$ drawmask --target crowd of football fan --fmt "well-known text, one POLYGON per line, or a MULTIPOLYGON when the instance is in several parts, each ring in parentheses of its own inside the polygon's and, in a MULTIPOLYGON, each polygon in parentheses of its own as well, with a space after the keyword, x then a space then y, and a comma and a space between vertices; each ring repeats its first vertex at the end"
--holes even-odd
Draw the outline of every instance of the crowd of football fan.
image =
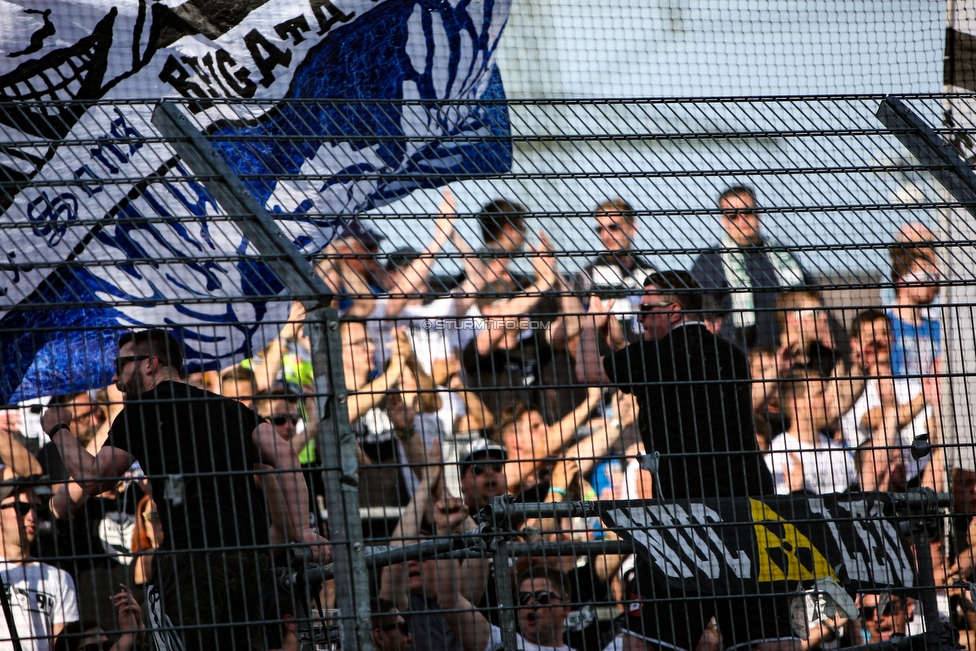
MULTIPOLYGON (((962 645, 976 650, 976 609, 964 584, 974 580, 976 474, 946 468, 940 435, 943 359, 938 311, 941 271, 935 235, 922 224, 906 224, 890 239, 890 292, 857 313, 827 307, 814 279, 786 249, 763 234, 756 194, 748 187, 731 187, 718 198, 722 238, 687 270, 657 270, 634 246, 640 217, 622 198, 603 202, 592 213, 602 249, 583 269, 568 269, 544 233, 529 237, 526 210, 515 201, 496 199, 477 216, 484 245, 475 251, 456 234, 453 202, 447 193, 426 250, 382 251, 383 235, 361 221, 349 220, 316 262, 316 270, 337 297, 349 423, 356 435, 363 526, 368 540, 399 545, 475 529, 480 511, 496 497, 510 494, 519 502, 661 498, 753 497, 953 487, 955 513, 949 528, 930 536, 941 619, 954 625, 962 645), (436 258, 454 248, 465 269, 457 279, 433 274, 436 258), (661 455, 655 472, 638 460, 652 451, 661 455)), ((306 481, 308 524, 294 525, 273 474, 245 476, 251 486, 214 485, 199 498, 193 484, 203 450, 177 458, 195 465, 162 469, 149 444, 136 451, 134 427, 117 421, 143 393, 180 380, 180 366, 159 339, 130 339, 116 363, 119 387, 51 398, 42 422, 52 441, 39 448, 17 434, 24 426, 15 411, 0 419, 0 450, 6 478, 42 475, 44 481, 0 483, 3 582, 23 649, 131 649, 150 642, 143 629, 163 626, 143 611, 156 572, 182 572, 178 553, 227 547, 226 534, 197 543, 181 531, 176 510, 181 499, 211 499, 235 517, 257 485, 272 534, 233 542, 245 547, 294 540, 315 544, 307 529, 327 535, 317 441, 318 422, 303 307, 296 303, 285 327, 259 355, 227 369, 184 377, 188 384, 239 402, 243 410, 212 418, 202 431, 269 423, 286 454, 255 434, 253 468, 287 469, 293 455, 306 481), (114 479, 98 486, 75 475, 102 462, 101 448, 130 451, 136 462, 97 475, 114 479), (89 456, 64 446, 69 434, 89 456), (175 569, 160 559, 175 556, 175 569)), ((771 596, 707 602, 662 588, 640 556, 590 553, 515 559, 510 568, 522 650, 717 650, 734 647, 832 649, 924 632, 920 600, 897 592, 856 594, 860 618, 826 617, 798 636, 786 607, 771 596)), ((375 573, 373 643, 384 651, 416 645, 427 651, 487 651, 501 642, 493 566, 486 559, 432 560, 393 565, 375 573)), ((263 576, 248 590, 262 599, 257 635, 246 635, 247 648, 298 648, 294 615, 263 576)), ((613 540, 598 520, 528 520, 521 531, 525 541, 613 540)), ((213 639, 176 627, 185 648, 213 648, 213 639)), ((202 395, 169 390, 163 412, 202 395)), ((195 606, 215 599, 212 589, 182 596, 195 606)), ((188 584, 208 586, 213 559, 188 584)), ((196 625, 234 621, 216 611, 196 625)), ((7 621, 0 616, 0 638, 11 639, 7 621)), ((327 587, 320 597, 325 608, 334 597, 327 587)))

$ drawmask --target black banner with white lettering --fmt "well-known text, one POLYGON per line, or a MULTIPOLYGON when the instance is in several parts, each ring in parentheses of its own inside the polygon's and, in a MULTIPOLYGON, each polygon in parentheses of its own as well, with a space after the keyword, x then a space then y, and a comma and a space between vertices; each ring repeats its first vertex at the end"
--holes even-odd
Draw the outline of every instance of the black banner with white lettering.
POLYGON ((898 522, 890 496, 875 493, 856 495, 829 495, 802 497, 778 496, 760 501, 748 498, 661 502, 655 500, 599 503, 603 525, 635 544, 653 568, 677 588, 713 594, 736 594, 796 588, 798 584, 828 577, 859 590, 915 587, 917 579, 909 540, 899 533, 898 522))

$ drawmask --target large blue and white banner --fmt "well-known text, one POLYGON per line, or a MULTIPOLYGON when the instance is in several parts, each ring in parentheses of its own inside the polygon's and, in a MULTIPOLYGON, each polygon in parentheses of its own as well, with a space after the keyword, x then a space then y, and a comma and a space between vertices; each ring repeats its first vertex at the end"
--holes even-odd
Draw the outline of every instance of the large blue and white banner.
POLYGON ((10 103, 0 113, 0 232, 5 241, 0 254, 0 404, 108 384, 119 329, 168 324, 184 337, 191 369, 220 367, 259 348, 274 331, 259 324, 285 318, 289 304, 266 298, 286 293, 206 189, 194 180, 150 122, 154 99, 184 99, 186 114, 240 175, 265 175, 248 183, 296 246, 308 255, 319 250, 335 235, 337 219, 393 201, 417 188, 440 185, 463 173, 503 173, 511 168, 508 115, 501 102, 504 96, 494 57, 508 14, 510 0, 167 0, 0 0, 0 100, 10 103), (112 100, 113 105, 30 104, 34 100, 112 100), (283 100, 391 100, 386 103, 296 103, 283 100), (430 100, 459 100, 463 103, 437 104, 430 100), (224 100, 250 100, 245 106, 224 100))

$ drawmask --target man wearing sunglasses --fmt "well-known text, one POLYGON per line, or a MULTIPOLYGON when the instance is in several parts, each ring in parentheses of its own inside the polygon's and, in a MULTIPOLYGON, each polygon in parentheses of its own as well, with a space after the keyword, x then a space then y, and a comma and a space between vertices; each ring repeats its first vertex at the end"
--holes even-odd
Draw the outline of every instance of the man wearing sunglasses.
POLYGON ((686 271, 665 271, 646 278, 640 309, 644 340, 628 345, 615 334, 606 312, 582 319, 583 329, 575 367, 580 380, 589 384, 616 385, 625 393, 634 395, 639 406, 639 429, 647 453, 658 452, 662 457, 653 491, 656 498, 687 498, 773 495, 773 480, 759 453, 754 433, 748 361, 745 354, 720 337, 715 337, 699 319, 703 295, 696 281, 686 271), (601 356, 601 346, 614 352, 601 356))
POLYGON ((603 248, 576 279, 576 288, 585 293, 586 297, 595 294, 605 301, 615 297, 614 311, 618 316, 630 341, 638 340, 641 331, 639 320, 635 315, 642 291, 642 280, 655 271, 650 263, 636 253, 634 240, 639 226, 635 209, 621 198, 604 201, 594 209, 595 231, 603 248))
POLYGON ((125 406, 115 420, 106 443, 95 456, 83 448, 67 429, 65 410, 49 410, 42 419, 69 472, 90 496, 110 488, 138 459, 146 475, 162 521, 165 542, 155 556, 147 617, 158 647, 193 649, 264 649, 263 630, 252 622, 262 619, 260 595, 267 562, 263 548, 269 544, 269 521, 264 500, 251 475, 255 469, 274 469, 280 493, 267 492, 284 515, 288 539, 312 545, 312 559, 329 562, 328 542, 309 526, 308 494, 297 456, 270 424, 261 422, 257 414, 237 401, 190 386, 182 380, 183 355, 179 342, 165 329, 129 333, 120 339, 115 381, 124 395, 125 406))
POLYGON ((372 612, 373 640, 376 651, 407 651, 412 644, 413 640, 408 624, 404 618, 398 611, 394 602, 384 599, 376 599, 372 604, 372 612))
MULTIPOLYGON (((285 388, 275 387, 258 393, 254 401, 254 408, 258 415, 271 423, 277 433, 294 448, 296 444, 294 444, 299 424, 303 422, 299 406, 300 396, 289 392, 285 388)), ((301 446, 295 452, 300 452, 307 438, 303 437, 301 446)))
POLYGON ((909 605, 905 597, 899 594, 885 593, 878 594, 872 593, 865 593, 860 596, 860 609, 862 623, 870 638, 868 642, 873 643, 890 640, 893 635, 906 635, 910 616, 909 605))
MULTIPOLYGON (((113 630, 117 619, 115 610, 107 600, 91 597, 110 593, 130 575, 125 553, 129 542, 121 533, 123 528, 132 522, 125 505, 134 505, 139 499, 137 485, 114 486, 90 500, 80 484, 73 482, 55 443, 50 442, 39 451, 37 457, 46 476, 52 481, 52 497, 49 502, 51 512, 58 520, 55 529, 53 556, 58 556, 58 566, 70 573, 74 580, 77 592, 81 597, 78 601, 81 619, 95 621, 106 630, 113 630)), ((96 450, 108 436, 107 428, 100 429, 105 420, 101 407, 86 392, 72 396, 54 396, 48 403, 48 412, 58 413, 60 409, 70 414, 69 429, 80 445, 90 450, 96 450)))
POLYGON ((482 509, 490 503, 493 498, 508 493, 508 485, 505 466, 507 458, 506 448, 487 439, 479 439, 471 443, 470 448, 466 455, 459 460, 460 486, 462 500, 472 518, 482 509))
MULTIPOLYGON (((47 651, 66 624, 79 619, 74 581, 66 572, 45 563, 34 561, 30 555, 30 546, 35 541, 37 522, 35 509, 36 499, 29 487, 22 483, 23 478, 0 483, 0 531, 3 557, 0 572, 10 605, 17 635, 24 651, 47 651)), ((0 648, 12 648, 12 636, 5 617, 0 616, 0 648)))
MULTIPOLYGON (((712 497, 757 497, 775 494, 773 479, 761 456, 755 436, 748 362, 744 353, 729 342, 712 334, 700 319, 703 292, 692 276, 686 271, 667 271, 650 275, 645 281, 640 314, 644 331, 642 341, 627 345, 615 332, 606 312, 591 311, 583 321, 576 369, 580 380, 589 384, 612 385, 633 396, 639 406, 638 427, 646 452, 661 454, 653 484, 654 499, 696 499, 712 497), (601 357, 601 346, 614 352, 601 357)), ((761 598, 705 602, 706 608, 691 609, 695 596, 669 604, 662 596, 678 594, 661 583, 648 565, 638 562, 641 595, 661 610, 657 622, 682 621, 674 630, 655 632, 671 645, 692 650, 713 613, 725 634, 727 646, 792 635, 786 609, 761 598), (765 610, 773 615, 759 616, 765 610)))
MULTIPOLYGON (((515 583, 517 589, 516 600, 518 631, 516 639, 518 651, 574 651, 564 643, 565 620, 570 611, 572 596, 569 583, 563 573, 552 567, 541 565, 533 565, 519 575, 515 583)), ((491 624, 484 613, 473 606, 461 593, 459 582, 453 578, 452 561, 438 561, 441 589, 441 601, 449 623, 460 640, 464 651, 487 651, 502 645, 501 628, 491 624)))
POLYGON ((692 274, 703 288, 711 289, 711 295, 718 309, 729 314, 721 330, 721 335, 745 350, 761 345, 778 344, 779 336, 774 310, 777 294, 787 288, 810 284, 810 279, 798 261, 789 253, 781 249, 779 244, 763 236, 756 196, 752 189, 744 186, 733 186, 720 195, 717 206, 721 212, 720 223, 723 233, 719 244, 701 254, 693 265, 692 274))

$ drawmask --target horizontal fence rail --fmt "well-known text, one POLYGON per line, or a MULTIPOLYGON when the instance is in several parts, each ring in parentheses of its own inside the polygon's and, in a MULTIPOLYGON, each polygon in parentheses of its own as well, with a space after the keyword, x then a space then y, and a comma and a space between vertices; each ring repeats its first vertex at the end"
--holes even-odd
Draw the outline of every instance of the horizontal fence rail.
POLYGON ((548 649, 589 651, 976 647, 976 443, 974 439, 976 260, 975 98, 962 95, 473 102, 248 101, 0 102, 0 421, 1 647, 82 649, 101 630, 117 648, 321 649, 467 651, 548 649), (32 131, 21 127, 41 115, 52 124, 32 131))

